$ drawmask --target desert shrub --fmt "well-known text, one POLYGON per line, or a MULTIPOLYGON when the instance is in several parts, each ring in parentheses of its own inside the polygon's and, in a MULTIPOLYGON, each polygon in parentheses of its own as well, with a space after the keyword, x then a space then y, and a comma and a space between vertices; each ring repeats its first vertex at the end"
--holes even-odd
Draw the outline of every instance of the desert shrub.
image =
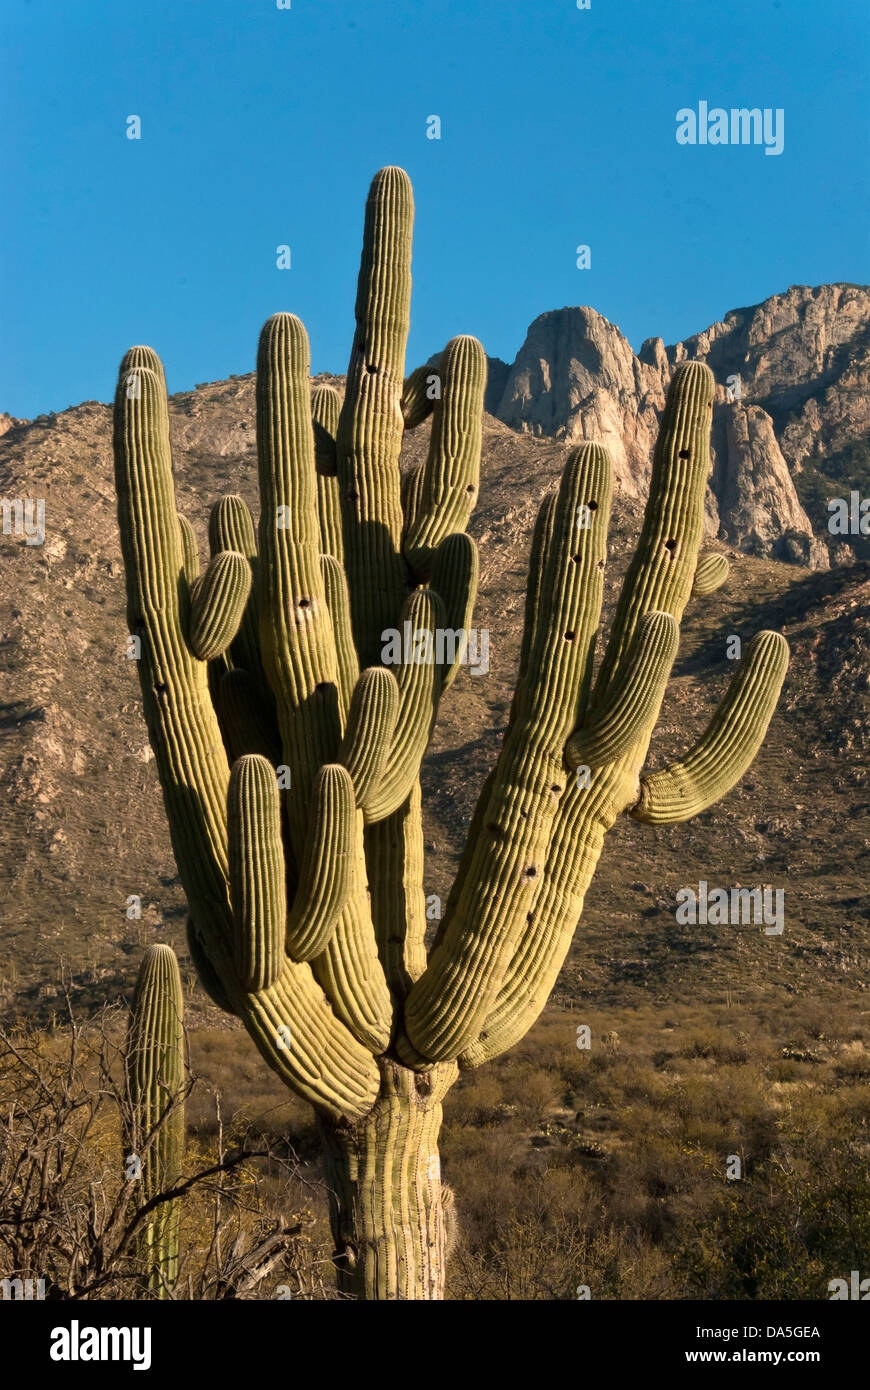
POLYGON ((547 1108, 558 1100, 562 1089, 561 1080, 554 1072, 530 1063, 520 1063, 513 1071, 510 1077, 511 1098, 517 1104, 520 1115, 527 1120, 537 1120, 547 1108))
MULTIPOLYGON (((253 1131, 241 1117, 225 1127, 217 1104, 214 1135, 207 1141, 194 1137, 188 1145, 181 1175, 146 1201, 136 1175, 125 1159, 121 1136, 129 1130, 130 1102, 123 1080, 122 1047, 126 1019, 122 1010, 108 1009, 82 1023, 69 1014, 69 1026, 48 1035, 32 1030, 0 1031, 0 1278, 43 1281, 47 1297, 76 1300, 153 1297, 139 1233, 156 1205, 173 1199, 179 1210, 181 1245, 178 1280, 164 1294, 177 1298, 217 1299, 274 1296, 270 1290, 281 1281, 298 1297, 327 1296, 320 1255, 308 1232, 313 1223, 310 1194, 303 1191, 294 1155, 253 1131)), ((190 1098, 202 1084, 190 1073, 173 1104, 190 1098)), ((168 1119, 168 1109, 154 1127, 154 1135, 168 1119)))
POLYGON ((736 1032, 720 1027, 709 1026, 691 1030, 678 1044, 676 1054, 679 1058, 712 1060, 718 1063, 745 1063, 749 1058, 749 1050, 747 1044, 737 1039, 736 1032))
POLYGON ((796 1158, 793 1162, 767 1161, 746 1181, 729 1183, 719 1211, 695 1230, 696 1241, 685 1243, 677 1260, 694 1297, 720 1299, 818 1299, 828 1297, 828 1282, 863 1266, 870 1243, 870 1183, 864 1166, 856 1165, 854 1152, 846 1147, 831 1147, 825 1167, 796 1158))
POLYGON ((503 1087, 498 1075, 491 1069, 474 1070, 459 1079, 452 1099, 451 1112, 455 1123, 462 1125, 484 1125, 499 1119, 499 1106, 503 1099, 503 1087))
MULTIPOLYGON (((487 1068, 499 1080, 497 1115, 483 1132, 465 1127, 448 1095, 443 1146, 460 1212, 460 1247, 447 1281, 453 1298, 574 1298, 577 1284, 588 1284, 595 1298, 826 1298, 828 1281, 866 1263, 867 1232, 856 1212, 866 1200, 865 1158, 870 1150, 870 1091, 860 1067, 842 1066, 843 1047, 826 1053, 821 1063, 786 1063, 780 1053, 788 1038, 810 1046, 796 1022, 799 1001, 770 1018, 680 1005, 671 1020, 674 1033, 665 1049, 654 1009, 619 1022, 620 1052, 570 1050, 574 1019, 549 1021, 546 1033, 561 1049, 549 1060, 535 1029, 524 1042, 519 1058, 498 1059, 487 1068), (523 1100, 522 1089, 531 1069, 556 1085, 544 1127, 523 1100), (729 1182, 725 1169, 733 1153, 741 1159, 743 1178, 729 1182), (797 1068, 796 1081, 777 1081, 781 1065, 797 1068), (655 1067, 660 1051, 668 1054, 668 1070, 655 1067)), ((806 1027, 832 1031, 829 1014, 823 1009, 806 1027)), ((603 1036, 607 1020, 595 1016, 594 1025, 603 1036)))

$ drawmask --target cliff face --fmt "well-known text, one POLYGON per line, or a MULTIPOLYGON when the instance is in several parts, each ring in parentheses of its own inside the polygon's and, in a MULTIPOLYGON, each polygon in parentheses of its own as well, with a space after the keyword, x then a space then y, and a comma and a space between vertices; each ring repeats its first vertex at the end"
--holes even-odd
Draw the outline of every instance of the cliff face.
POLYGON ((513 428, 570 442, 598 438, 612 450, 619 488, 626 497, 644 495, 659 412, 674 364, 690 356, 706 361, 718 379, 712 442, 714 469, 707 503, 710 531, 748 551, 820 568, 853 557, 852 545, 837 546, 827 532, 827 500, 870 482, 870 290, 858 285, 836 284, 816 287, 796 286, 755 306, 737 310, 686 341, 667 347, 660 338, 648 338, 636 356, 619 329, 590 307, 566 308, 543 314, 533 322, 492 413, 513 428))
POLYGON ((665 383, 670 368, 663 356, 660 370, 639 360, 618 328, 593 309, 580 307, 551 311, 540 316, 531 324, 525 341, 512 367, 501 400, 493 413, 510 427, 538 435, 551 435, 568 443, 594 438, 610 449, 620 490, 627 496, 639 496, 644 490, 659 411, 663 406, 665 383))
POLYGON ((767 555, 814 568, 828 568, 828 556, 825 544, 813 535, 807 515, 801 506, 788 466, 779 447, 771 417, 760 407, 737 401, 724 405, 725 446, 718 486, 721 534, 734 545, 750 554, 767 555))

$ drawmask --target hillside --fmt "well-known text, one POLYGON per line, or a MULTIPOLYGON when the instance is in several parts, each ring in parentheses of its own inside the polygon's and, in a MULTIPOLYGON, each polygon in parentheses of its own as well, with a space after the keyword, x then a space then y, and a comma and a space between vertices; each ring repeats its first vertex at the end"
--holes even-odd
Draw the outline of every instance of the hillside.
MULTIPOLYGON (((870 824, 866 762, 870 692, 870 563, 814 569, 713 541, 733 557, 732 578, 722 591, 689 607, 677 670, 653 747, 657 760, 671 756, 699 731, 728 678, 725 637, 772 625, 787 633, 794 654, 782 702, 762 753, 744 782, 722 803, 686 826, 657 831, 623 820, 612 833, 553 1002, 629 1005, 642 999, 753 999, 784 992, 848 992, 865 988, 868 960, 867 854, 870 824), (784 936, 767 938, 761 928, 678 927, 673 916, 676 891, 704 879, 721 886, 770 884, 787 892, 784 936)), ((89 401, 53 417, 11 424, 0 441, 0 496, 46 498, 46 538, 42 547, 2 536, 0 766, 3 938, 0 948, 0 997, 8 1012, 51 1013, 62 969, 74 976, 74 996, 82 1006, 129 987, 142 944, 158 937, 172 942, 193 985, 184 936, 185 910, 144 725, 135 666, 125 658, 124 588, 113 497, 109 406, 89 401), (142 919, 125 919, 128 896, 141 896, 142 919)), ((505 727, 517 661, 530 530, 541 497, 560 475, 566 438, 521 431, 488 414, 485 419, 481 497, 471 528, 481 547, 482 579, 475 626, 490 629, 491 668, 486 678, 462 672, 446 698, 424 772, 428 892, 445 897, 474 802, 505 727)), ((257 512, 253 376, 208 384, 170 398, 178 507, 194 523, 204 552, 207 509, 224 492, 239 491, 257 512)), ((641 501, 624 487, 614 509, 607 596, 608 613, 640 519, 641 501)), ((426 447, 425 428, 409 437, 405 461, 415 460, 426 447)), ((191 1019, 213 1020, 216 1014, 197 988, 191 1019)))

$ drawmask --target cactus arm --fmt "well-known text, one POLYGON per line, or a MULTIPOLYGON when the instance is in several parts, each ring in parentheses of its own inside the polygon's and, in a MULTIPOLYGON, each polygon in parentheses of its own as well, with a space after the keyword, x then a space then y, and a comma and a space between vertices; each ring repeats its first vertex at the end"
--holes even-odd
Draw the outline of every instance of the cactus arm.
MULTIPOLYGON (((372 907, 379 952, 392 993, 398 1001, 404 999, 414 981, 423 973, 426 965, 425 935, 426 925, 425 897, 422 884, 424 854, 420 784, 416 778, 407 799, 390 815, 381 820, 367 819, 365 834, 366 856, 372 907)), ((440 388, 439 368, 431 364, 418 367, 405 381, 401 402, 404 429, 411 430, 423 423, 433 411, 440 388), (434 378, 439 383, 437 392, 430 389, 434 378)), ((426 466, 421 463, 402 474, 400 496, 403 515, 403 535, 411 529, 422 503, 426 466)), ((475 569, 472 583, 470 573, 468 617, 477 578, 475 569)), ((358 792, 358 801, 370 812, 369 802, 358 792)), ((445 616, 445 623, 452 627, 465 625, 445 616)), ((458 585, 450 597, 458 604, 458 585)), ((443 689, 452 677, 442 678, 443 689)), ((433 587, 441 593, 433 578, 433 587)), ((378 784, 373 775, 371 785, 378 784)))
MULTIPOLYGON (((632 760, 627 758, 610 770, 595 774, 588 792, 570 787, 549 850, 544 884, 534 917, 504 979, 496 1001, 475 1040, 458 1059, 463 1067, 477 1067, 517 1043, 544 1007, 557 978, 582 911, 585 895, 601 851, 604 835, 623 802, 632 760)), ((778 634, 767 632, 756 636, 706 734, 684 762, 640 779, 640 798, 625 810, 636 819, 653 824, 673 824, 699 812, 726 793, 750 765, 762 741, 776 702, 788 662, 787 644, 778 634)))
POLYGON ((412 988, 405 1006, 405 1036, 398 1044, 403 1059, 421 1056, 435 1061, 455 1058, 474 1042, 489 1011, 537 897, 553 822, 566 782, 562 750, 576 722, 579 698, 587 685, 604 584, 602 578, 613 471, 606 451, 593 444, 571 451, 560 486, 547 553, 542 559, 537 620, 530 634, 527 672, 518 684, 510 724, 489 795, 486 813, 441 939, 431 953, 426 971, 412 988))
POLYGON ((234 967, 234 928, 229 896, 226 811, 229 767, 208 689, 207 666, 193 655, 187 643, 188 603, 186 584, 179 584, 183 563, 173 487, 165 381, 152 350, 135 349, 122 360, 114 411, 114 445, 119 528, 126 575, 129 631, 142 637, 142 657, 138 665, 146 720, 160 778, 175 857, 201 944, 230 1006, 244 1021, 266 1061, 296 1092, 334 1117, 364 1115, 375 1100, 380 1079, 373 1058, 335 1015, 307 965, 285 961, 281 976, 271 988, 251 995, 242 989, 234 967), (277 1029, 287 1027, 295 1042, 289 1049, 277 1029))
MULTIPOLYGON (((311 815, 314 782, 322 765, 336 762, 341 740, 338 657, 323 578, 324 567, 333 572, 328 556, 321 566, 319 523, 317 519, 313 432, 310 411, 308 339, 300 320, 285 314, 270 318, 261 333, 257 372, 258 436, 260 479, 261 641, 269 680, 277 699, 284 762, 291 768, 291 785, 284 795, 292 848, 297 864, 304 858, 311 815)), ((391 1000, 380 964, 366 889, 361 812, 355 830, 353 892, 324 951, 311 961, 312 970, 340 1018, 359 1042, 377 1053, 387 1044, 391 1023, 391 1000)))
POLYGON ((347 904, 351 894, 354 857, 355 817, 354 787, 349 773, 339 765, 323 765, 315 781, 313 814, 306 851, 300 867, 299 882, 294 902, 286 923, 286 950, 294 960, 308 960, 323 951, 334 934, 340 914, 347 904))
POLYGON ((479 578, 479 559, 476 543, 465 532, 457 532, 444 538, 434 553, 431 572, 431 588, 442 597, 445 610, 445 636, 460 634, 453 661, 443 667, 441 689, 442 694, 449 688, 458 672, 468 646, 468 633, 476 600, 479 578))
POLYGON ((704 526, 704 504, 709 465, 709 438, 715 382, 711 370, 700 362, 690 361, 677 364, 669 390, 654 454, 649 496, 639 543, 624 580, 617 611, 596 685, 596 703, 601 699, 630 646, 634 631, 644 614, 654 610, 669 613, 679 622, 691 592, 704 526))
MULTIPOLYGON (((547 856, 540 894, 477 1037, 470 1041, 460 1057, 462 1066, 477 1066, 522 1037, 545 1004, 568 948, 608 830, 618 814, 637 801, 639 774, 663 691, 657 675, 646 701, 624 701, 636 686, 638 649, 647 615, 659 611, 678 623, 691 589, 703 527, 704 492, 709 465, 709 422, 713 388, 712 373, 699 363, 685 363, 676 369, 668 395, 655 452, 649 495, 639 544, 625 579, 609 641, 585 723, 609 729, 616 758, 595 768, 588 787, 570 779, 559 808, 547 856), (613 715, 634 710, 632 747, 613 715)), ((582 732, 566 751, 567 762, 573 762, 582 745, 582 732)), ((540 600, 530 574, 527 627, 530 607, 540 600)), ((674 633, 665 624, 660 633, 670 643, 674 633)), ((530 639, 524 638, 524 660, 528 659, 530 639)), ((591 766, 589 757, 577 758, 591 766)))
POLYGON ((606 449, 590 444, 570 452, 557 494, 543 500, 538 532, 542 547, 539 564, 532 566, 527 594, 527 611, 520 657, 520 675, 510 717, 509 731, 513 739, 512 728, 517 719, 528 721, 536 716, 557 720, 560 730, 571 705, 579 719, 586 715, 602 598, 612 484, 612 464, 606 449), (565 686, 553 678, 553 667, 565 671, 565 686))
POLYGON ((432 412, 441 389, 441 382, 439 369, 433 365, 424 364, 413 370, 405 380, 401 401, 401 407, 405 431, 410 431, 418 427, 432 412))
POLYGON ((260 502, 259 549, 261 568, 260 640, 267 676, 277 702, 284 761, 292 770, 292 788, 284 795, 293 848, 300 860, 306 837, 311 786, 321 764, 334 761, 340 739, 337 658, 320 565, 320 541, 315 502, 315 470, 309 384, 310 360, 307 334, 297 318, 279 313, 268 320, 260 335, 256 383, 260 502))
MULTIPOLYGON (((712 373, 698 363, 678 366, 669 392, 656 449, 649 499, 638 549, 625 581, 590 711, 585 710, 582 680, 576 707, 581 727, 586 719, 605 723, 615 700, 634 713, 628 731, 637 738, 629 750, 594 773, 591 788, 580 788, 552 776, 561 793, 550 815, 537 895, 529 895, 528 909, 499 940, 500 951, 484 957, 486 906, 468 926, 461 922, 465 898, 483 898, 486 871, 469 869, 441 943, 432 952, 426 973, 412 990, 406 1006, 407 1061, 419 1067, 421 1059, 460 1056, 467 1065, 475 1047, 491 1048, 491 1026, 498 1022, 503 1038, 513 1029, 527 1030, 562 958, 599 855, 605 830, 637 800, 638 777, 657 711, 656 700, 624 700, 636 689, 639 628, 646 614, 659 611, 678 622, 690 592, 703 528, 704 491, 709 464, 709 420, 713 388, 712 373), (476 965, 478 996, 471 1007, 463 996, 458 971, 473 974, 476 965), (561 844, 568 863, 554 863, 550 850, 567 828, 571 835, 561 844), (494 1018, 501 993, 505 1012, 494 1018)), ((550 523, 545 512, 538 523, 542 539, 553 526, 539 581, 531 574, 522 659, 526 673, 520 680, 515 705, 532 674, 538 674, 552 700, 552 657, 546 658, 541 640, 559 609, 549 578, 550 553, 559 546, 559 504, 550 523)), ((491 794, 481 841, 486 845, 494 807, 499 805, 498 779, 491 794)), ((521 726, 513 710, 503 759, 521 726)), ((521 840, 526 827, 513 827, 512 841, 521 840)), ((666 623, 660 632, 672 644, 674 635, 666 623)), ((610 731, 616 751, 627 744, 610 731)), ((658 676, 654 684, 659 699, 663 686, 658 676)))
POLYGON ((227 494, 214 504, 209 515, 208 535, 210 554, 214 556, 223 551, 233 551, 242 554, 251 561, 257 555, 254 525, 249 509, 242 498, 236 494, 227 494))
POLYGON ((356 1040, 366 1048, 371 1057, 381 1055, 388 1048, 392 1027, 393 1006, 382 963, 379 957, 366 881, 362 816, 357 816, 355 831, 353 885, 351 898, 338 920, 334 933, 324 950, 310 962, 315 978, 327 995, 336 1014, 356 1040))
POLYGON ((377 1098, 378 1074, 371 1047, 360 1043, 345 1023, 337 1019, 331 1003, 323 989, 313 985, 310 965, 286 961, 281 975, 273 986, 245 997, 245 1025, 256 1046, 283 1083, 322 1112, 336 1119, 356 1120, 368 1113, 377 1098))
MULTIPOLYGON (((541 609, 541 597, 545 558, 550 554, 553 544, 553 536, 558 498, 558 492, 551 492, 545 496, 539 508, 536 518, 529 561, 523 631, 519 662, 518 679, 522 680, 526 675, 534 637, 543 620, 541 609)), ((580 709, 585 710, 585 702, 581 700, 580 709)))
POLYGON ((245 556, 231 551, 223 551, 212 557, 203 575, 195 580, 190 589, 190 646, 199 659, 208 661, 221 655, 229 649, 239 630, 251 590, 252 579, 250 565, 245 556))
MULTIPOLYGON (((501 1052, 523 1036, 546 1002, 569 946, 608 829, 623 810, 635 815, 644 797, 644 782, 638 780, 662 691, 657 692, 648 718, 637 721, 633 748, 627 738, 615 738, 612 762, 596 766, 588 789, 570 784, 561 805, 548 853, 541 894, 494 1003, 477 1037, 459 1058, 462 1066, 476 1066, 501 1052)), ((689 364, 675 373, 664 416, 640 547, 649 558, 649 569, 642 574, 634 564, 629 568, 608 653, 612 673, 608 685, 604 667, 596 690, 606 692, 587 720, 588 725, 600 717, 618 734, 613 714, 622 692, 632 687, 637 645, 652 610, 642 611, 651 591, 661 596, 675 620, 685 600, 692 563, 691 540, 703 527, 703 483, 705 479, 709 378, 689 364), (665 526, 676 543, 671 555, 686 560, 677 585, 673 571, 662 565, 659 541, 665 526), (618 661, 613 656, 618 624, 633 632, 618 661), (629 584, 640 585, 642 593, 633 600, 627 591, 629 584)), ((743 748, 746 769, 763 737, 763 729, 743 748)), ((769 690, 771 710, 777 691, 769 690)), ((723 782, 712 799, 725 791, 723 782)), ((665 791, 660 780, 653 790, 665 791)))
POLYGON ((187 518, 178 513, 183 563, 183 570, 189 586, 193 585, 200 575, 200 561, 197 541, 193 527, 187 518))
POLYGON ((338 674, 339 705, 342 722, 346 720, 354 689, 359 676, 359 663, 354 642, 351 621, 350 600, 346 578, 342 566, 332 555, 324 554, 320 558, 326 603, 331 618, 335 643, 338 674))
POLYGON ((391 992, 397 1002, 404 1000, 412 984, 426 969, 426 903, 423 885, 424 848, 420 783, 416 780, 408 798, 398 810, 383 820, 365 825, 365 842, 373 918, 380 956, 391 992))
POLYGON ((400 489, 401 503, 403 511, 403 531, 406 533, 413 527, 422 507, 425 478, 425 463, 418 463, 411 467, 402 475, 400 489))
POLYGON ((370 667, 363 671, 354 689, 339 759, 352 778, 356 803, 364 813, 368 811, 371 799, 380 784, 391 746, 399 709, 399 691, 397 680, 386 667, 370 667))
POLYGON ((594 769, 615 761, 628 753, 644 734, 651 732, 656 720, 679 643, 679 626, 670 614, 652 611, 646 614, 637 627, 626 659, 617 672, 603 705, 597 707, 581 729, 573 734, 566 747, 566 764, 572 771, 582 764, 594 769))
POLYGON ((789 648, 784 638, 774 631, 762 631, 752 639, 723 699, 702 737, 686 757, 662 770, 642 777, 638 802, 629 810, 632 817, 645 823, 658 825, 679 823, 701 812, 725 795, 743 776, 759 751, 775 708, 788 666, 789 648))
POLYGON ((273 985, 280 975, 283 965, 286 915, 285 872, 280 820, 280 801, 274 768, 266 759, 247 754, 233 764, 228 789, 229 873, 235 929, 235 965, 240 982, 246 991, 255 992, 273 985))
POLYGON ((399 628, 404 646, 406 629, 411 635, 412 659, 400 663, 397 679, 399 702, 395 729, 383 777, 368 803, 366 817, 368 821, 382 820, 396 811, 407 798, 417 777, 436 716, 442 681, 442 668, 437 662, 436 632, 444 630, 444 607, 439 595, 431 590, 418 589, 409 597, 401 612, 399 628), (428 654, 423 643, 428 636, 428 654))
POLYGON ((225 904, 227 908, 225 796, 229 770, 208 693, 206 665, 193 656, 186 640, 189 606, 186 585, 178 584, 183 560, 174 504, 168 419, 163 373, 135 361, 142 349, 135 349, 122 360, 115 402, 114 436, 119 528, 127 581, 128 628, 142 638, 142 656, 138 666, 146 720, 155 753, 177 859, 196 918, 198 905, 225 904), (131 358, 135 364, 136 394, 130 393, 131 358))
POLYGON ((597 819, 594 812, 602 807, 602 786, 592 798, 569 784, 550 844, 541 892, 495 998, 477 1036, 458 1058, 461 1068, 477 1067, 508 1049, 523 1037, 546 1005, 555 984, 583 910, 584 898, 602 850, 606 824, 597 819))
MULTIPOLYGON (((536 518, 530 555, 526 592, 524 624, 518 675, 519 681, 525 676, 533 637, 541 621, 540 598, 544 560, 551 548, 558 493, 550 492, 542 501, 536 518)), ((444 915, 434 938, 432 949, 441 944, 448 923, 452 918, 485 823, 490 796, 497 779, 498 767, 494 766, 484 782, 475 807, 458 869, 451 888, 444 915)), ((516 705, 512 705, 509 720, 509 728, 515 716, 516 705)), ((578 708, 585 708, 582 697, 578 708)))
POLYGON ((422 580, 429 576, 433 555, 440 543, 452 533, 464 531, 478 496, 483 408, 487 371, 486 356, 480 343, 472 337, 462 336, 450 340, 441 357, 442 395, 435 405, 430 443, 422 484, 422 494, 413 525, 405 534, 403 551, 413 572, 422 580))
MULTIPOLYGON (((141 1160, 142 1193, 146 1201, 171 1188, 181 1176, 185 1138, 184 1091, 185 1075, 182 986, 177 958, 169 945, 155 943, 147 948, 137 978, 125 1051, 125 1063, 131 1123, 124 1141, 141 1160)), ((176 1200, 160 1205, 145 1225, 139 1245, 149 1270, 149 1286, 161 1298, 169 1296, 178 1276, 178 1231, 180 1211, 176 1200)))
POLYGON ((336 437, 340 408, 338 392, 327 384, 319 384, 311 394, 311 403, 317 482, 317 503, 322 552, 333 557, 340 563, 343 559, 343 546, 341 508, 337 466, 336 437))
POLYGON ((210 553, 213 557, 224 551, 233 551, 245 556, 249 563, 252 576, 252 586, 238 633, 230 648, 231 665, 249 672, 260 688, 261 697, 271 709, 269 723, 275 724, 274 702, 262 664, 259 636, 259 562, 254 524, 248 507, 240 496, 228 493, 211 508, 209 519, 209 541, 210 553))
POLYGON ((612 764, 592 772, 589 787, 569 777, 561 800, 548 849, 540 893, 494 1001, 477 1037, 458 1058, 462 1067, 478 1066, 507 1049, 524 1036, 547 1002, 583 911, 584 900, 603 848, 605 834, 637 795, 637 763, 639 755, 637 748, 612 764))
POLYGON ((406 570, 401 551, 403 517, 401 508, 399 458, 404 427, 401 408, 406 340, 409 328, 413 199, 410 182, 403 170, 388 166, 375 176, 368 195, 356 305, 356 325, 336 443, 343 516, 345 567, 350 590, 356 646, 362 666, 377 664, 382 632, 392 626, 407 593, 406 570))
POLYGON ((705 552, 699 556, 692 586, 692 595, 699 597, 705 597, 716 591, 727 579, 730 568, 729 562, 724 555, 714 552, 705 552))

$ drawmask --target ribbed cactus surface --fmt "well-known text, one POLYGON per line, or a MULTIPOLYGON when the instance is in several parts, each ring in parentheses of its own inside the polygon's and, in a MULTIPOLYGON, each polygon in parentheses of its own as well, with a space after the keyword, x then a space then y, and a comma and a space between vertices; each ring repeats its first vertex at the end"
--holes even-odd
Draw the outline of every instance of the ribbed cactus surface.
POLYGON ((375 177, 367 201, 353 343, 344 397, 327 385, 311 389, 308 338, 297 317, 277 313, 262 329, 257 358, 258 527, 237 496, 216 503, 209 528, 210 561, 202 573, 193 528, 175 513, 164 372, 150 348, 132 348, 122 363, 115 406, 115 459, 130 630, 141 637, 143 700, 178 865, 190 904, 190 952, 211 999, 240 1018, 270 1066, 317 1110, 331 1177, 336 1257, 342 1288, 366 1298, 430 1298, 443 1293, 446 1207, 436 1147, 441 1099, 460 1067, 476 1066, 520 1039, 545 1005, 572 937, 607 831, 622 812, 657 825, 686 819, 728 792, 747 769, 763 738, 787 667, 787 645, 777 633, 758 633, 704 737, 678 764, 648 775, 644 766, 690 596, 710 594, 728 575, 724 556, 700 557, 714 382, 705 364, 684 361, 673 373, 655 455, 644 525, 598 671, 593 668, 601 614, 613 469, 606 449, 592 442, 570 450, 559 490, 543 499, 533 537, 520 670, 504 746, 480 798, 443 921, 427 951, 419 772, 442 698, 459 671, 478 584, 478 550, 465 529, 478 496, 486 357, 477 340, 460 334, 432 364, 406 374, 413 198, 405 172, 389 167, 375 177), (404 432, 432 419, 426 462, 402 475, 399 459, 404 432), (403 633, 402 656, 387 659, 387 635, 403 633))
MULTIPOLYGON (((181 1175, 185 1141, 184 1085, 185 1077, 182 988, 177 958, 169 945, 157 944, 148 946, 137 977, 125 1052, 125 1064, 129 1117, 125 1143, 125 1162, 131 1175, 138 1170, 144 1202, 170 1190, 181 1175)), ((136 1243, 140 1258, 148 1272, 149 1286, 160 1298, 169 1295, 178 1275, 178 1202, 174 1200, 157 1205, 149 1216, 136 1243)))

